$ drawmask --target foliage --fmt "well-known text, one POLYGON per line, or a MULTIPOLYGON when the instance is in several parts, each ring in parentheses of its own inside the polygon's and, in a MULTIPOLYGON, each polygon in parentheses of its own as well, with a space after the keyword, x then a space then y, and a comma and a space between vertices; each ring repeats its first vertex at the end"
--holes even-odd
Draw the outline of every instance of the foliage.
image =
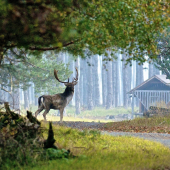
POLYGON ((163 33, 160 37, 158 41, 159 42, 158 44, 158 48, 160 51, 160 53, 155 61, 155 65, 158 69, 162 71, 162 73, 166 75, 169 80, 170 78, 170 27, 168 27, 163 33))
MULTIPOLYGON (((42 128, 40 128, 40 122, 36 121, 34 121, 24 118, 17 114, 11 111, 7 103, 5 103, 5 106, 6 112, 0 112, 0 164, 1 168, 4 167, 8 166, 10 164, 14 166, 24 165, 25 163, 28 164, 32 164, 36 163, 37 160, 40 160, 43 154, 43 143, 37 141, 42 140, 42 128)), ((31 118, 30 114, 28 117, 31 118)))
MULTIPOLYGON (((30 86, 30 82, 34 82, 34 88, 36 93, 45 92, 50 94, 54 94, 61 90, 62 88, 56 80, 54 76, 54 69, 55 69, 59 70, 58 75, 59 73, 59 77, 63 77, 60 79, 66 79, 70 76, 70 71, 68 69, 68 65, 65 66, 64 63, 57 61, 58 59, 57 60, 58 55, 48 52, 49 53, 44 53, 41 57, 40 55, 38 59, 33 56, 27 56, 24 60, 18 59, 19 60, 14 60, 12 64, 6 61, 5 64, 0 67, 0 73, 1 71, 0 79, 1 89, 10 92, 9 87, 13 93, 13 89, 17 88, 21 88, 25 90, 30 86), (57 84, 58 88, 55 88, 57 84)), ((11 52, 11 55, 17 56, 17 55, 11 52)), ((18 54, 18 56, 22 55, 23 54, 18 54)))
POLYGON ((63 149, 59 150, 61 149, 57 149, 49 148, 48 147, 47 152, 48 157, 51 161, 53 159, 64 158, 68 157, 69 153, 67 150, 63 149))
MULTIPOLYGON (((54 50, 67 50, 75 55, 79 55, 84 56, 84 51, 87 47, 93 54, 104 54, 106 49, 111 48, 114 50, 122 49, 131 56, 126 61, 131 61, 132 59, 137 60, 142 63, 146 60, 145 55, 151 54, 156 54, 157 50, 157 45, 156 41, 157 35, 170 23, 169 16, 169 0, 159 1, 161 0, 146 0, 142 1, 132 0, 118 0, 114 1, 106 0, 105 1, 101 0, 66 0, 62 1, 58 0, 50 1, 51 0, 23 1, 18 0, 14 1, 9 0, 0 2, 0 13, 1 17, 0 24, 1 25, 0 32, 0 45, 1 49, 0 62, 1 65, 5 54, 10 49, 16 48, 38 55, 41 51, 54 50)), ((153 58, 154 56, 149 57, 153 58)))
POLYGON ((27 65, 27 69, 29 69, 30 75, 30 81, 32 81, 34 83, 35 87, 35 91, 39 93, 42 92, 46 92, 49 94, 55 94, 63 89, 63 87, 59 86, 58 85, 61 84, 57 81, 56 80, 54 76, 54 69, 58 70, 58 74, 62 81, 63 80, 68 79, 68 76, 69 78, 71 72, 69 71, 68 66, 70 64, 65 65, 62 61, 58 61, 57 57, 59 57, 53 53, 47 53, 40 59, 36 58, 33 56, 32 55, 29 59, 29 62, 32 63, 32 67, 31 65, 27 65), (56 87, 57 86, 57 89, 56 87))

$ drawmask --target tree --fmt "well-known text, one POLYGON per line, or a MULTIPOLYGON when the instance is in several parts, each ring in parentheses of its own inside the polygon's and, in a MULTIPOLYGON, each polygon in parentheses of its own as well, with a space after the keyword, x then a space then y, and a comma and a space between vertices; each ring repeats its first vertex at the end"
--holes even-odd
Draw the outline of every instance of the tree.
POLYGON ((106 61, 104 61, 104 56, 101 57, 103 58, 102 65, 102 95, 103 107, 106 107, 106 103, 107 91, 107 76, 106 65, 106 61))
POLYGON ((123 54, 122 57, 123 62, 122 63, 122 68, 123 84, 123 105, 126 109, 127 108, 130 102, 129 101, 130 98, 129 97, 127 93, 129 90, 130 92, 131 86, 131 76, 132 72, 131 71, 131 67, 129 65, 125 65, 126 58, 129 57, 125 54, 123 54))
MULTIPOLYGON (((113 91, 112 76, 112 62, 107 62, 106 68, 107 70, 107 90, 106 105, 106 109, 110 109, 112 106, 112 101, 113 97, 112 99, 113 91)), ((110 51, 108 51, 108 55, 110 56, 110 51)), ((111 58, 110 59, 111 61, 111 58)))
POLYGON ((158 48, 160 51, 159 56, 158 54, 156 61, 155 59, 153 63, 156 68, 162 71, 162 75, 163 74, 167 75, 167 78, 170 79, 170 28, 167 28, 164 33, 164 34, 161 35, 158 40, 159 44, 158 42, 158 48))
MULTIPOLYGON (((139 65, 136 61, 136 86, 140 85, 144 80, 143 75, 143 65, 139 65)), ((141 103, 136 96, 136 107, 137 105, 138 107, 139 103, 141 108, 141 103)))
POLYGON ((143 75, 143 65, 138 65, 140 64, 136 63, 136 86, 140 85, 144 80, 143 75))
POLYGON ((93 79, 92 74, 92 65, 89 64, 92 63, 92 59, 90 57, 88 60, 89 65, 88 68, 89 66, 88 70, 87 83, 88 92, 87 97, 88 102, 87 100, 88 108, 88 110, 92 110, 94 106, 93 101, 93 94, 92 96, 93 92, 93 84, 92 77, 93 79))
MULTIPOLYGON (((55 0, 23 1, 17 0, 15 1, 9 0, 0 2, 0 17, 1 15, 0 24, 0 65, 2 65, 6 53, 16 47, 26 52, 32 53, 37 57, 41 51, 54 50, 66 50, 76 55, 84 56, 84 49, 87 48, 94 54, 101 54, 105 53, 106 48, 110 47, 114 50, 124 49, 129 55, 128 61, 133 59, 143 63, 146 60, 145 55, 151 54, 156 54, 157 50, 157 44, 156 39, 158 34, 170 23, 169 16, 170 13, 169 8, 170 4, 169 0, 160 1, 158 0, 153 1, 147 0, 143 1, 131 0, 116 0, 118 1, 102 0, 95 1, 87 0, 55 0)), ((156 55, 150 55, 151 60, 156 55)), ((21 55, 20 58, 24 59, 25 55, 21 55)))
POLYGON ((83 77, 82 84, 83 84, 83 88, 80 90, 83 91, 83 95, 81 96, 83 101, 84 102, 82 102, 84 107, 87 107, 88 105, 88 92, 87 91, 88 87, 88 83, 85 83, 89 81, 88 78, 88 71, 89 67, 87 63, 87 59, 83 59, 82 61, 81 59, 81 76, 79 77, 83 77))
POLYGON ((100 56, 96 55, 94 56, 93 57, 93 68, 92 66, 93 72, 93 85, 94 83, 93 88, 93 94, 94 106, 97 107, 100 105, 100 92, 99 83, 99 79, 98 66, 99 68, 98 57, 100 56))
MULTIPOLYGON (((79 87, 80 89, 79 84, 78 82, 77 85, 75 87, 75 103, 76 111, 76 115, 79 115, 80 113, 80 91, 79 87)), ((80 64, 79 58, 78 58, 75 63, 75 66, 78 70, 80 66, 79 62, 80 64)), ((79 73, 80 75, 80 70, 79 73)))

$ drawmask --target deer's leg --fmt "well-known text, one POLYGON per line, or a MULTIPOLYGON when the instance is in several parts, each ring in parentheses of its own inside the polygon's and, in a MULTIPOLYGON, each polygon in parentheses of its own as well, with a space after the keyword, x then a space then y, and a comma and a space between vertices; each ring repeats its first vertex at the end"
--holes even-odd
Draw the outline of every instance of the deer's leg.
POLYGON ((44 120, 46 120, 46 114, 50 111, 48 110, 51 110, 46 108, 43 114, 44 120))
POLYGON ((60 123, 62 123, 63 115, 63 113, 64 109, 62 109, 64 108, 60 109, 60 123))
POLYGON ((35 116, 37 119, 37 115, 45 108, 42 106, 41 105, 35 113, 35 116))

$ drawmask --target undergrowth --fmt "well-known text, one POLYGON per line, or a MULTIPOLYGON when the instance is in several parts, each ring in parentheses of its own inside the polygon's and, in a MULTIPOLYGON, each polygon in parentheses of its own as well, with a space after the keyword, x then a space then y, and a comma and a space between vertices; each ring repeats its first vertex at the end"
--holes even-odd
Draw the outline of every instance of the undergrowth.
POLYGON ((40 122, 34 117, 33 117, 31 112, 27 111, 27 117, 23 117, 10 110, 8 103, 4 103, 5 109, 5 111, 0 111, 0 169, 5 169, 3 170, 14 168, 18 168, 27 165, 32 166, 36 164, 40 161, 45 161, 54 159, 69 158, 73 157, 69 150, 62 149, 58 149, 54 144, 55 142, 54 135, 51 122, 49 123, 48 134, 47 140, 44 140, 43 135, 44 128, 42 127, 40 122))

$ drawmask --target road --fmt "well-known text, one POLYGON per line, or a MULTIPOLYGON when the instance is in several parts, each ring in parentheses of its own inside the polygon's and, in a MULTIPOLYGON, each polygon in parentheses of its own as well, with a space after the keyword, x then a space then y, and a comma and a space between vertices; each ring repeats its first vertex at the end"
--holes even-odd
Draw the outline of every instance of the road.
MULTIPOLYGON (((94 129, 101 130, 102 134, 106 134, 114 136, 133 136, 149 140, 159 142, 170 148, 170 134, 158 133, 140 133, 124 132, 116 132, 112 131, 112 132, 103 131, 104 127, 103 129, 104 123, 96 122, 86 122, 80 121, 78 122, 74 121, 76 122, 70 121, 66 121, 68 122, 64 122, 64 126, 80 129, 81 129, 81 130, 86 128, 89 129, 94 129)), ((52 122, 54 123, 61 124, 58 122, 52 122)))
POLYGON ((123 132, 112 132, 102 131, 102 134, 106 134, 114 136, 132 136, 141 138, 157 142, 159 142, 170 148, 170 134, 156 133, 139 133, 123 132))

